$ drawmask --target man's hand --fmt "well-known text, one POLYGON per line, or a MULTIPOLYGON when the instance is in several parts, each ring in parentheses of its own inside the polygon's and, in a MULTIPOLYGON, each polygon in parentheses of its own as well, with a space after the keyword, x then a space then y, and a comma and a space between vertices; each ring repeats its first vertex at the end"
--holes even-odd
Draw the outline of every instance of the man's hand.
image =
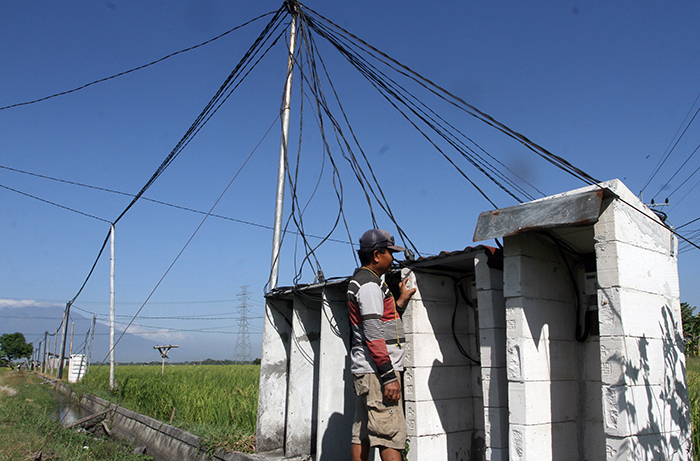
POLYGON ((417 290, 417 288, 407 289, 406 284, 408 276, 399 283, 400 295, 396 303, 399 308, 404 308, 409 300, 417 290))
POLYGON ((401 386, 399 381, 394 381, 389 383, 384 386, 384 393, 383 391, 384 400, 390 403, 398 402, 401 397, 401 386))

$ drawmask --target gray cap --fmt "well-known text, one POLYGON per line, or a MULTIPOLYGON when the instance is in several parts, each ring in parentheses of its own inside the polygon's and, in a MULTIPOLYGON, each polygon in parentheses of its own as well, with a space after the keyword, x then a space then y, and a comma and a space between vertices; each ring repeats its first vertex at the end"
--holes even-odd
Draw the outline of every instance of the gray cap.
POLYGON ((372 229, 365 232, 360 239, 360 248, 376 249, 385 248, 393 251, 400 252, 405 251, 405 248, 395 245, 394 237, 390 235, 387 231, 378 229, 372 229))

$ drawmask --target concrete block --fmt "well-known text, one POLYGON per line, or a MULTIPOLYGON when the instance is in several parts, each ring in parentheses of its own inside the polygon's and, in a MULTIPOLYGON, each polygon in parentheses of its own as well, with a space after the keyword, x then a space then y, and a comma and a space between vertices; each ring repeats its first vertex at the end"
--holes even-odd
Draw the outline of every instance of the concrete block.
POLYGON ((478 292, 478 300, 479 328, 505 328, 505 301, 502 290, 483 290, 478 292))
MULTIPOLYGON (((566 266, 562 260, 552 261, 524 256, 505 257, 504 264, 504 298, 522 297, 571 302, 575 299, 572 283, 566 266)), ((559 251, 554 247, 552 251, 559 251)))
POLYGON ((435 435, 474 430, 474 403, 472 398, 415 402, 411 401, 405 401, 407 432, 409 436, 418 436, 435 435))
POLYGON ((511 461, 519 461, 552 460, 552 436, 550 424, 535 426, 527 426, 511 423, 509 433, 509 449, 511 461))
POLYGON ((508 380, 515 381, 575 380, 579 378, 579 363, 578 344, 574 341, 548 341, 545 326, 543 338, 538 341, 527 338, 508 338, 507 343, 507 358, 508 380))
POLYGON ((597 240, 616 241, 648 249, 662 254, 671 254, 674 249, 674 235, 656 219, 650 219, 617 199, 602 213, 598 222, 593 226, 597 240))
MULTIPOLYGON (((424 367, 435 366, 463 366, 467 367, 474 366, 473 362, 460 353, 457 347, 452 334, 407 334, 407 342, 404 362, 406 366, 424 367)), ((479 351, 467 348, 467 352, 476 360, 478 360, 479 351)), ((466 347, 468 338, 463 335, 458 335, 462 345, 466 347)))
POLYGON ((621 385, 626 383, 627 357, 624 338, 620 337, 601 337, 600 340, 601 380, 604 384, 611 385, 621 385))
MULTIPOLYGON (((452 333, 452 318, 455 307, 453 302, 426 301, 420 300, 413 300, 408 306, 402 318, 405 332, 438 334, 443 333, 452 333)), ((455 316, 455 331, 462 334, 475 333, 474 309, 462 301, 457 306, 457 312, 455 316)))
MULTIPOLYGON (((504 259, 523 257, 527 257, 555 263, 561 262, 559 251, 553 241, 545 236, 532 232, 527 232, 504 237, 504 259)), ((504 277, 508 277, 507 271, 504 271, 504 277)))
POLYGON ((505 367, 499 368, 481 368, 482 379, 481 380, 483 392, 483 401, 485 407, 508 407, 508 398, 507 387, 508 389, 507 373, 505 367))
POLYGON ((459 460, 478 459, 474 453, 476 449, 478 435, 473 431, 464 431, 455 433, 416 437, 409 437, 409 444, 408 461, 422 461, 426 460, 435 461, 446 461, 459 460))
POLYGON ((486 446, 492 448, 508 448, 508 436, 509 414, 508 408, 484 408, 484 419, 485 425, 484 430, 486 446))
POLYGON ((475 430, 479 431, 483 439, 483 435, 485 426, 485 416, 483 402, 483 397, 477 396, 473 398, 473 415, 474 421, 473 426, 475 430))
POLYGON ((491 448, 487 446, 486 450, 485 461, 509 461, 510 459, 508 448, 491 448))
POLYGON ((583 413, 581 416, 586 422, 603 427, 603 410, 602 393, 603 395, 602 384, 599 382, 589 382, 583 382, 580 387, 581 393, 582 409, 583 413))
POLYGON ((662 438, 656 435, 647 435, 623 437, 608 437, 606 441, 606 450, 607 460, 622 461, 653 460, 676 461, 687 461, 693 458, 690 452, 691 443, 684 443, 681 434, 670 434, 666 437, 662 438), (675 441, 669 444, 669 440, 675 441))
MULTIPOLYGON (((442 275, 428 274, 419 272, 415 272, 415 286, 417 290, 412 299, 428 302, 428 301, 451 304, 454 305, 455 295, 454 285, 455 281, 450 277, 442 275)), ((413 286, 410 280, 407 284, 407 288, 412 288, 413 286)), ((468 281, 464 280, 465 285, 468 285, 468 281)))
POLYGON ((487 329, 481 328, 479 333, 480 339, 480 346, 481 366, 490 368, 497 367, 506 367, 506 332, 504 328, 494 329, 487 329))
POLYGON ((675 336, 674 332, 682 331, 679 306, 677 300, 665 296, 616 287, 598 289, 600 336, 623 336, 623 335, 653 338, 662 338, 668 336, 675 336))
POLYGON ((404 383, 405 401, 424 401, 466 398, 472 396, 471 374, 479 371, 474 367, 452 366, 444 366, 440 367, 407 367, 404 372, 404 383))
POLYGON ((676 417, 679 401, 670 406, 665 400, 666 394, 662 386, 603 386, 603 392, 605 427, 606 434, 617 437, 623 437, 642 434, 660 434, 677 429, 676 417))
POLYGON ((596 254, 598 283, 601 288, 621 287, 652 294, 657 294, 671 298, 679 298, 679 290, 677 260, 673 257, 620 242, 606 242, 596 244, 596 254))
POLYGON ((576 311, 574 299, 566 301, 556 301, 531 298, 511 298, 506 301, 506 322, 509 337, 522 337, 539 339, 544 325, 547 325, 550 339, 563 340, 573 340, 576 326, 576 311))
POLYGON ((590 337, 584 342, 579 344, 579 348, 582 350, 583 360, 583 368, 582 366, 583 374, 582 379, 588 381, 594 381, 601 382, 601 354, 599 337, 590 337))
POLYGON ((579 383, 575 381, 565 381, 551 382, 543 381, 541 382, 509 383, 508 390, 508 398, 510 414, 510 420, 511 424, 532 425, 537 425, 557 422, 574 421, 578 415, 579 399, 579 383))
POLYGON ((589 460, 604 460, 606 456, 606 436, 603 425, 598 422, 585 421, 584 425, 583 444, 583 449, 584 459, 589 460))
POLYGON ((483 254, 476 256, 474 260, 477 291, 498 290, 503 290, 503 271, 495 269, 489 268, 487 264, 488 257, 483 254))

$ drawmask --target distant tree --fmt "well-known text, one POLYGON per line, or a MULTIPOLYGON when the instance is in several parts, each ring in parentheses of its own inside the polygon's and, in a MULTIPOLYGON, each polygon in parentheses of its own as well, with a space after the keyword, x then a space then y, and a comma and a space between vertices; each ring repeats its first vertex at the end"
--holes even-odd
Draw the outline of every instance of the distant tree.
POLYGON ((0 357, 7 359, 10 362, 15 359, 26 358, 30 358, 33 351, 33 345, 27 343, 23 333, 15 332, 17 333, 9 333, 5 334, 0 337, 0 357))
POLYGON ((684 342, 686 354, 694 355, 698 355, 698 348, 700 341, 700 313, 694 313, 696 309, 695 307, 691 307, 688 303, 682 301, 681 308, 684 342))

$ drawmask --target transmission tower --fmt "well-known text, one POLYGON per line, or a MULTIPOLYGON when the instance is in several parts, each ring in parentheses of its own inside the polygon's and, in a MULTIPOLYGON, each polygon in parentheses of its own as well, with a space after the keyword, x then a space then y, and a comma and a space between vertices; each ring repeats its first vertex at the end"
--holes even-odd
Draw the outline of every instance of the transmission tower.
POLYGON ((234 362, 250 362, 252 350, 249 333, 249 328, 250 318, 248 317, 249 311, 248 301, 252 295, 248 291, 248 286, 242 286, 242 292, 237 295, 240 302, 238 309, 239 313, 238 322, 238 333, 234 353, 234 362))

